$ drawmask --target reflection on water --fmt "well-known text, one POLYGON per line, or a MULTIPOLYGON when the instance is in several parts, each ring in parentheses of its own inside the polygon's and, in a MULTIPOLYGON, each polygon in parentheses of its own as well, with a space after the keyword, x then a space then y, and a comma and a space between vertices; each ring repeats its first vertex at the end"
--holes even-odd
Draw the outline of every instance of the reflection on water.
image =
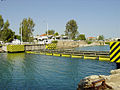
POLYGON ((25 53, 10 53, 8 54, 7 55, 7 60, 17 61, 16 60, 18 61, 19 60, 24 60, 25 56, 25 53))
POLYGON ((80 80, 81 79, 87 76, 98 74, 96 75, 103 74, 108 75, 110 70, 113 69, 115 69, 115 65, 114 63, 106 62, 101 62, 97 60, 88 60, 76 59, 60 57, 49 56, 41 55, 37 55, 21 53, 2 53, 4 54, 0 54, 0 88, 2 89, 13 90, 17 89, 15 90, 76 90, 77 85, 80 80))

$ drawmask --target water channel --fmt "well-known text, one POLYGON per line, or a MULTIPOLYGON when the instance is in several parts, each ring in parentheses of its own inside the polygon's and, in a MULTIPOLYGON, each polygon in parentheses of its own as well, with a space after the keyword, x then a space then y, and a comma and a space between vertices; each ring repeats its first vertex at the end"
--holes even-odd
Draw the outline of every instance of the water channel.
MULTIPOLYGON (((87 76, 92 75, 101 75, 101 74, 105 75, 109 75, 111 70, 116 68, 116 65, 117 64, 104 61, 92 60, 77 59, 61 57, 49 56, 33 54, 19 53, 0 53, 0 89, 3 90, 76 90, 78 84, 80 80, 81 79, 87 76)), ((109 50, 109 47, 107 46, 97 46, 93 47, 87 47, 77 48, 77 50, 104 50, 109 50)))

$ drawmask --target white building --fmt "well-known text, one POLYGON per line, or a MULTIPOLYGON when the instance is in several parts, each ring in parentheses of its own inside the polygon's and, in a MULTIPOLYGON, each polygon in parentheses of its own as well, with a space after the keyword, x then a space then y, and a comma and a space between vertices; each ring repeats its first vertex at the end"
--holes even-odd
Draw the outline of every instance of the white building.
POLYGON ((44 34, 39 36, 34 36, 34 40, 35 44, 49 44, 53 42, 51 41, 55 40, 51 37, 54 37, 52 35, 46 36, 48 35, 44 34))
POLYGON ((15 38, 12 42, 12 44, 17 45, 17 44, 21 44, 20 40, 16 39, 15 38))

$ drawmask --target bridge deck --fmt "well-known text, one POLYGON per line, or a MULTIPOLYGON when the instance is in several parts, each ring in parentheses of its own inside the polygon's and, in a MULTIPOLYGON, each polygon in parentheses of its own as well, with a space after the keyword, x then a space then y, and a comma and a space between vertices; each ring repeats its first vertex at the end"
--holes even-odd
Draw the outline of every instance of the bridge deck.
POLYGON ((88 59, 97 59, 105 61, 103 60, 107 61, 110 61, 109 52, 110 51, 78 51, 71 49, 63 50, 65 49, 61 50, 56 49, 58 50, 52 50, 42 49, 38 51, 26 51, 26 53, 37 54, 48 55, 52 56, 51 55, 55 56, 54 55, 65 57, 79 58, 88 59))

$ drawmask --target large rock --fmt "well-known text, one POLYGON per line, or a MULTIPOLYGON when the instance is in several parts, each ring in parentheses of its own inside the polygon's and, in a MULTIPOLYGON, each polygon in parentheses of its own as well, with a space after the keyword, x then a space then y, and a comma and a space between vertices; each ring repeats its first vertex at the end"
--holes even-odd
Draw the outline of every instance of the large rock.
POLYGON ((111 72, 109 73, 114 74, 120 74, 120 69, 116 69, 118 70, 111 70, 111 72))
POLYGON ((120 69, 116 69, 118 70, 111 70, 111 75, 107 76, 103 75, 94 75, 86 77, 80 81, 80 83, 78 85, 78 90, 85 90, 83 89, 88 90, 94 90, 96 89, 91 89, 92 86, 93 88, 93 83, 92 82, 98 81, 104 79, 106 84, 107 85, 113 88, 111 89, 108 88, 108 87, 104 90, 120 90, 120 69))

